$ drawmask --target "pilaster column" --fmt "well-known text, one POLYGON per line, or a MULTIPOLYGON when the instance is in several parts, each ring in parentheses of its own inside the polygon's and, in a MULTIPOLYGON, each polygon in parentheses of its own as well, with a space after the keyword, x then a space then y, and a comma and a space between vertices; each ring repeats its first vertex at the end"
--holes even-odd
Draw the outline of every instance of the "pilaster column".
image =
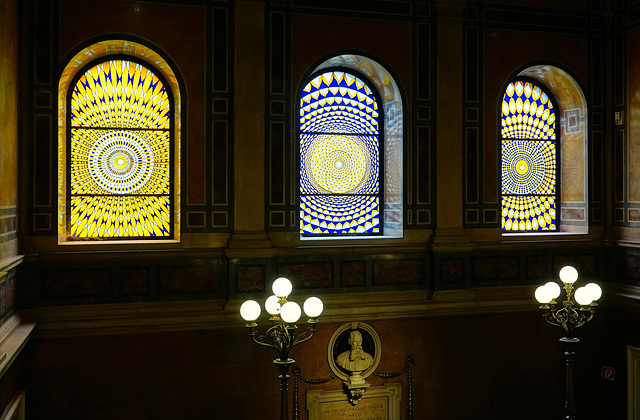
POLYGON ((265 174, 264 170, 265 154, 265 92, 265 3, 261 1, 247 1, 234 1, 235 12, 234 115, 234 228, 228 247, 238 253, 242 253, 241 249, 250 249, 253 255, 258 248, 270 248, 271 244, 265 230, 265 174))
POLYGON ((470 247, 469 240, 463 226, 463 201, 463 166, 464 156, 462 123, 463 119, 463 14, 467 0, 437 0, 435 7, 437 18, 437 53, 436 57, 437 69, 437 142, 436 146, 437 164, 437 226, 434 238, 434 249, 444 251, 459 251, 470 247))

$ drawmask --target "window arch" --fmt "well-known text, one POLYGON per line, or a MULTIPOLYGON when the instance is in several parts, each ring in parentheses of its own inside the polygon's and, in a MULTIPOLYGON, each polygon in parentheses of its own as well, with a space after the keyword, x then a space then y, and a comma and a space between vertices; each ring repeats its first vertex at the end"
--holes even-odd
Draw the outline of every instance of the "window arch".
POLYGON ((66 67, 60 80, 59 99, 59 206, 60 212, 59 241, 91 240, 177 239, 179 235, 179 126, 180 93, 175 75, 158 54, 137 43, 116 40, 97 43, 77 55, 66 67))
POLYGON ((583 90, 575 78, 566 71, 552 64, 537 64, 526 67, 515 75, 505 86, 500 97, 501 160, 502 208, 502 233, 546 232, 589 233, 588 171, 588 106, 583 90), (514 130, 520 126, 526 138, 533 137, 539 146, 522 151, 515 147, 503 147, 506 141, 518 141, 514 130), (528 195, 530 204, 505 203, 505 198, 514 190, 522 196, 528 195), (535 95, 534 86, 540 89, 540 96, 535 103, 531 98, 535 95), (515 82, 522 82, 522 90, 519 94, 515 89, 515 82), (525 166, 518 169, 517 163, 526 155, 525 166), (512 224, 511 230, 504 229, 510 219, 512 224), (540 215, 544 218, 545 226, 540 226, 540 215), (511 102, 514 98, 515 110, 512 114, 511 102), (532 217, 539 222, 536 230, 533 221, 532 217), (537 116, 541 105, 543 114, 537 116), (536 109, 532 116, 532 103, 536 109), (537 121, 536 131, 531 129, 537 121), (507 90, 513 85, 513 93, 507 90), (522 100, 518 109, 518 98, 522 100), (512 229, 517 221, 517 229, 512 229), (525 90, 527 81, 530 87, 525 90), (511 125, 506 118, 511 118, 511 125), (527 99, 529 107, 527 112, 527 99))
POLYGON ((512 231, 524 232, 535 231, 555 231, 557 227, 556 205, 558 192, 557 183, 558 174, 557 155, 557 144, 559 140, 556 122, 556 106, 546 87, 532 80, 519 79, 510 82, 505 90, 502 102, 501 126, 502 176, 502 230, 507 232, 512 231))
POLYGON ((325 61, 307 77, 300 92, 298 133, 299 137, 300 234, 302 238, 317 238, 321 237, 340 238, 358 236, 401 237, 403 225, 402 190, 402 119, 402 103, 397 85, 387 70, 373 60, 357 55, 340 55, 325 61))

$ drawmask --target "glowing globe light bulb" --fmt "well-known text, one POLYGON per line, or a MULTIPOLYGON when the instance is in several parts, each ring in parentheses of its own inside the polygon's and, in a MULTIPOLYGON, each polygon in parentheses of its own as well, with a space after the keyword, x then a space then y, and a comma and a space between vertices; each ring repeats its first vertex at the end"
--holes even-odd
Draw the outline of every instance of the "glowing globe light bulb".
POLYGON ((274 294, 278 297, 287 297, 291 293, 292 289, 292 285, 289 279, 282 277, 278 277, 274 282, 272 286, 272 290, 274 294))
POLYGON ((282 306, 280 315, 283 320, 287 323, 291 324, 297 322, 301 315, 302 311, 299 305, 295 302, 287 302, 282 306))
POLYGON ((304 303, 303 308, 306 315, 311 318, 316 318, 322 313, 323 309, 323 303, 319 298, 315 297, 309 297, 304 303))
POLYGON ((560 270, 559 275, 560 278, 563 283, 571 284, 576 282, 578 278, 578 273, 576 269, 574 267, 570 266, 565 266, 560 270))
POLYGON ((599 299, 602 295, 602 290, 600 286, 598 284, 594 283, 588 283, 588 284, 584 286, 589 292, 590 296, 592 299, 592 301, 595 301, 599 299))
POLYGON ((255 321, 259 317, 261 310, 260 305, 254 300, 247 300, 241 305, 240 312, 242 318, 249 322, 255 321))
POLYGON ((535 297, 538 302, 542 304, 546 304, 550 302, 553 299, 549 289, 545 286, 544 285, 538 287, 535 292, 535 297))
POLYGON ((274 295, 271 295, 265 302, 265 308, 267 312, 271 315, 275 315, 279 313, 280 309, 280 305, 278 297, 274 295))
POLYGON ((560 296, 561 290, 560 286, 555 282, 549 282, 544 285, 544 287, 548 289, 552 299, 556 299, 560 296))
POLYGON ((577 303, 581 305, 581 306, 585 306, 589 305, 592 301, 589 291, 585 287, 581 287, 576 290, 576 291, 574 296, 577 303))

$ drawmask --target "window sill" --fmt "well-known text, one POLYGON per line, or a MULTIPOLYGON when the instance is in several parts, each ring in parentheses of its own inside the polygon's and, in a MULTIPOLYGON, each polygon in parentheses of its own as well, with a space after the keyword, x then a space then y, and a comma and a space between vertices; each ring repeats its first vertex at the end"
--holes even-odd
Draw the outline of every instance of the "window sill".
POLYGON ((109 246, 118 245, 138 245, 161 244, 179 244, 181 240, 173 239, 154 240, 150 240, 144 239, 146 240, 82 240, 64 241, 58 242, 58 245, 63 246, 78 246, 105 245, 109 246))
POLYGON ((359 241, 361 240, 369 242, 370 241, 382 240, 397 239, 403 239, 402 235, 373 235, 369 236, 354 236, 332 237, 327 236, 325 237, 300 237, 300 242, 315 242, 334 241, 337 243, 342 243, 346 241, 359 241))
POLYGON ((502 238, 517 237, 517 238, 530 237, 547 237, 566 236, 587 235, 589 232, 555 232, 541 233, 534 232, 530 233, 501 233, 502 238))

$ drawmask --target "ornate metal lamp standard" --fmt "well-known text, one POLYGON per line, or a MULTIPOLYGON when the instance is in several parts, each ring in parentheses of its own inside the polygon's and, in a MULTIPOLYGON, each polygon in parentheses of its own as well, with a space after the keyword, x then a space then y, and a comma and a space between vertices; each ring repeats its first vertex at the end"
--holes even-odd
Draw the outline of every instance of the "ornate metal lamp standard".
POLYGON ((595 283, 590 283, 573 291, 574 285, 578 278, 578 271, 573 266, 564 266, 559 273, 566 295, 561 307, 555 300, 561 295, 561 287, 556 282, 549 282, 537 288, 535 292, 536 300, 541 304, 540 308, 544 311, 543 316, 548 323, 561 327, 565 330, 566 335, 559 340, 566 345, 565 355, 566 373, 565 419, 570 420, 575 419, 575 411, 576 407, 574 399, 573 374, 573 368, 575 360, 574 346, 581 341, 573 335, 573 330, 587 323, 593 318, 597 304, 596 301, 601 297, 602 293, 600 286, 595 283))
POLYGON ((294 364, 295 360, 289 357, 290 350, 295 346, 310 340, 315 331, 319 316, 323 310, 323 303, 318 297, 309 297, 303 305, 304 311, 308 317, 308 330, 298 334, 296 323, 299 319, 302 311, 298 303, 286 300, 292 290, 292 284, 287 278, 281 277, 274 281, 272 288, 274 295, 268 298, 265 303, 265 309, 271 315, 270 319, 272 326, 262 335, 257 334, 257 320, 261 311, 260 305, 254 300, 247 300, 241 305, 240 312, 243 319, 247 322, 246 327, 250 330, 250 335, 254 342, 262 346, 270 347, 276 350, 278 357, 272 361, 280 372, 279 378, 281 382, 281 411, 280 420, 289 420, 288 397, 288 381, 290 377, 288 373, 290 366, 294 364))

